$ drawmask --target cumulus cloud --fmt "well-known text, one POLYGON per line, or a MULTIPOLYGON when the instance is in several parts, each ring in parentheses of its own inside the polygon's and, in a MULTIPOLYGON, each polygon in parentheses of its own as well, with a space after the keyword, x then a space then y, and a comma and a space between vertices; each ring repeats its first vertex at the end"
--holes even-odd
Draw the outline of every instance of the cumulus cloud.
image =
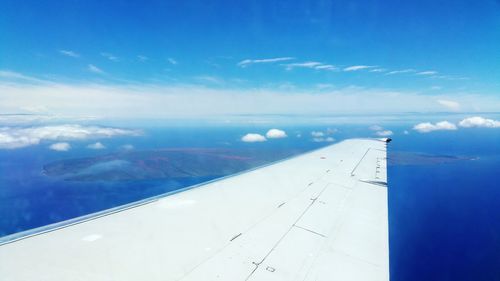
POLYGON ((267 141, 266 137, 265 137, 262 135, 254 133, 249 133, 247 134, 240 139, 244 142, 262 142, 267 141))
POLYGON ((356 71, 370 68, 372 68, 375 66, 361 65, 353 65, 355 66, 350 66, 343 69, 344 71, 348 72, 352 71, 356 71))
POLYGON ((278 129, 271 129, 266 133, 266 137, 270 139, 277 138, 286 138, 287 136, 286 132, 282 130, 278 129))
POLYGON ((312 131, 311 134, 311 136, 316 138, 320 137, 324 137, 325 135, 325 133, 321 131, 312 131))
POLYGON ((142 133, 139 131, 123 129, 92 126, 68 125, 56 125, 54 126, 28 127, 6 127, 0 128, 0 149, 9 149, 20 148, 33 145, 36 145, 45 140, 58 141, 82 140, 96 138, 107 138, 115 136, 137 136, 142 133))
POLYGON ((65 142, 58 142, 60 143, 55 143, 49 146, 50 149, 52 150, 59 151, 63 151, 61 152, 67 151, 71 149, 71 145, 69 143, 65 142))
POLYGON ((98 74, 104 74, 104 71, 96 66, 92 64, 89 64, 87 68, 88 70, 88 71, 98 74))
POLYGON ((81 55, 73 51, 69 50, 59 50, 59 53, 63 55, 71 57, 77 58, 81 57, 79 56, 81 55))
POLYGON ((247 59, 240 61, 237 65, 243 68, 244 68, 253 64, 275 63, 277 62, 288 61, 294 59, 293 57, 277 57, 277 58, 257 59, 247 59))
POLYGON ((457 101, 445 100, 437 100, 438 103, 443 106, 449 109, 454 111, 458 111, 460 108, 460 103, 456 102, 457 101))
POLYGON ((444 130, 455 130, 457 129, 456 125, 447 121, 443 121, 433 124, 429 122, 420 123, 414 126, 413 129, 421 133, 428 133, 433 131, 444 130))
POLYGON ((95 142, 97 143, 89 144, 87 147, 87 148, 96 150, 105 149, 106 147, 100 142, 95 142))
POLYGON ((459 126, 466 128, 478 127, 485 128, 500 128, 500 121, 485 118, 477 116, 473 117, 466 118, 459 122, 459 126))

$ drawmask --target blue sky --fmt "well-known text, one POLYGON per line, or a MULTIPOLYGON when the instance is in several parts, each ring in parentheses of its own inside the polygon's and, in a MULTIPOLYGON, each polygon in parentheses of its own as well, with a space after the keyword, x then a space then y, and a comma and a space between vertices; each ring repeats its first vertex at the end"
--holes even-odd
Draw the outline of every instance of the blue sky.
POLYGON ((210 1, 63 1, 3 1, 0 19, 0 86, 1 111, 8 113, 40 112, 62 114, 125 116, 135 104, 143 106, 136 115, 154 117, 162 116, 160 104, 179 104, 181 110, 170 110, 173 115, 194 114, 233 114, 292 113, 325 114, 338 112, 495 111, 499 110, 500 22, 500 3, 496 1, 416 1, 412 2, 384 1, 210 1), (192 99, 201 101, 191 107, 181 106, 192 99), (100 95, 108 106, 95 106, 100 95), (337 105, 329 107, 325 103, 337 105))

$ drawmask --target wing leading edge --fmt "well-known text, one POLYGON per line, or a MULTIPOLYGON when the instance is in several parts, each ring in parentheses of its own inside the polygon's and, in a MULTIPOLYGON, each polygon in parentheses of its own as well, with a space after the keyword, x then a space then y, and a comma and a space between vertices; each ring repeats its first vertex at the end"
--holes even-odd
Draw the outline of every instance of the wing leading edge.
POLYGON ((352 139, 274 164, 230 177, 162 198, 157 198, 116 212, 0 245, 0 280, 16 281, 21 280, 202 280, 389 280, 386 140, 352 139))

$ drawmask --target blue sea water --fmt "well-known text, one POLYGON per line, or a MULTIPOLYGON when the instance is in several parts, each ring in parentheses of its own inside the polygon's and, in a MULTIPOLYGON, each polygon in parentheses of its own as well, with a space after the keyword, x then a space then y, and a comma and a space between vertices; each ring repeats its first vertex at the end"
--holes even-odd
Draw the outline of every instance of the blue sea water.
MULTIPOLYGON (((395 133, 394 140, 389 146, 388 158, 390 243, 391 280, 500 280, 500 186, 498 179, 500 172, 500 131, 493 129, 472 129, 421 134, 412 131, 408 134, 402 133, 412 127, 408 124, 388 124, 395 133), (390 160, 403 152, 411 160, 400 162, 390 160), (425 155, 426 162, 416 158, 411 155, 425 155)), ((213 148, 240 151, 254 148, 256 157, 266 157, 266 161, 272 161, 331 144, 327 142, 315 142, 311 136, 313 130, 327 132, 328 127, 337 129, 330 132, 337 142, 345 138, 374 136, 366 124, 336 126, 312 125, 282 127, 288 132, 288 138, 272 140, 262 143, 244 143, 239 140, 247 132, 265 133, 269 126, 159 127, 145 127, 143 137, 121 137, 99 140, 108 147, 103 150, 90 150, 85 147, 93 141, 73 141, 71 150, 67 152, 56 152, 48 149, 49 142, 25 148, 10 150, 0 150, 0 236, 6 235, 76 217, 143 199, 209 180, 223 175, 174 179, 145 179, 130 181, 70 181, 45 175, 42 171, 45 164, 60 160, 99 156, 119 152, 123 145, 132 144, 136 151, 167 148, 213 148)))
POLYGON ((437 132, 423 135, 398 136, 389 147, 389 158, 395 151, 410 151, 438 155, 465 156, 474 159, 440 164, 412 165, 392 165, 388 166, 389 190, 390 255, 391 280, 500 280, 500 132, 490 129, 475 129, 473 131, 437 132))

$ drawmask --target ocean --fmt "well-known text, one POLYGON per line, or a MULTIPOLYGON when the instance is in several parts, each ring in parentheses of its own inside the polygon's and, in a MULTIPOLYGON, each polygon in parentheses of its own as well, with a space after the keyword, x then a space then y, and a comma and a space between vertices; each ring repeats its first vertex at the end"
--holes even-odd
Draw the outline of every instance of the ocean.
MULTIPOLYGON (((253 125, 144 127, 142 136, 125 136, 98 139, 106 148, 97 150, 87 148, 94 140, 71 141, 71 149, 65 152, 49 150, 50 141, 23 148, 0 150, 0 236, 6 235, 54 223, 155 196, 295 155, 352 137, 376 137, 367 124, 280 126, 289 137, 256 143, 243 143, 240 138, 247 133, 265 134, 270 125, 259 124, 253 125), (176 169, 167 169, 166 164, 176 162, 176 169), (313 137, 312 132, 321 132, 323 137, 313 137)), ((423 134, 413 131, 410 124, 386 124, 394 133, 388 152, 389 217, 390 233, 390 264, 391 280, 500 280, 500 185, 498 179, 500 172, 500 131, 496 129, 471 129, 452 131, 442 131, 423 134)))

